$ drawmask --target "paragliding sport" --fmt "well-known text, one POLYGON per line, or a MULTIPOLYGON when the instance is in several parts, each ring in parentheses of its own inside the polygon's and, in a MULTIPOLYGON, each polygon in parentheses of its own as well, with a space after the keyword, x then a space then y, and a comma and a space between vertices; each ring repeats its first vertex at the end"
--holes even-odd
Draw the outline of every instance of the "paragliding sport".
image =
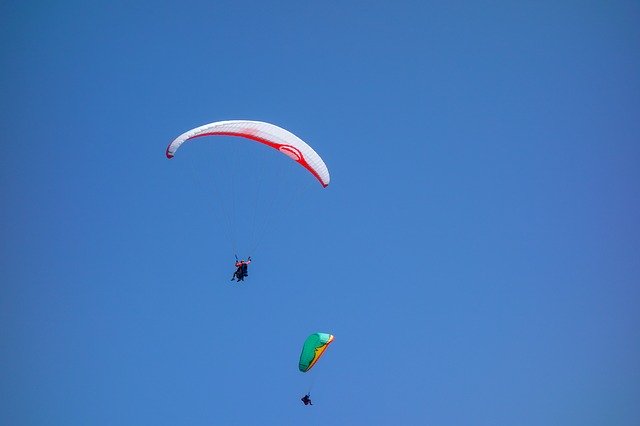
MULTIPOLYGON (((307 143, 289 131, 270 123, 246 120, 229 120, 210 123, 190 130, 180 135, 171 142, 166 149, 166 158, 171 159, 185 142, 196 139, 205 139, 209 136, 231 137, 232 140, 244 138, 256 142, 285 155, 300 165, 320 183, 324 189, 330 184, 330 174, 324 161, 307 143)), ((334 341, 334 336, 327 333, 313 333, 307 337, 303 344, 298 366, 301 372, 308 373, 323 355, 328 347, 334 341)), ((252 261, 252 257, 238 258, 235 241, 233 245, 235 259, 234 270, 231 280, 241 284, 249 276, 248 268, 252 261)), ((311 398, 311 385, 301 400, 305 406, 313 404, 311 398)), ((218 200, 217 204, 223 204, 223 200, 218 200)), ((286 211, 279 203, 278 208, 286 211)), ((279 186, 281 181, 276 181, 279 186)))
MULTIPOLYGON (((204 137, 213 136, 233 137, 230 139, 244 138, 258 143, 273 149, 285 155, 302 166, 325 188, 330 184, 330 175, 326 164, 313 148, 297 136, 285 129, 267 122, 246 120, 228 120, 214 122, 197 127, 187 131, 175 138, 166 148, 166 157, 171 160, 184 143, 196 139, 210 139, 204 137)), ((235 258, 235 268, 231 280, 241 284, 248 276, 248 266, 252 261, 250 257, 239 259, 236 251, 235 236, 233 246, 235 258)))
MULTIPOLYGON (((309 372, 323 355, 328 347, 334 340, 334 336, 327 333, 314 333, 307 337, 303 345, 303 346, 299 361, 299 370, 304 373, 309 372)), ((308 405, 313 405, 310 396, 310 389, 301 399, 305 406, 308 405)))

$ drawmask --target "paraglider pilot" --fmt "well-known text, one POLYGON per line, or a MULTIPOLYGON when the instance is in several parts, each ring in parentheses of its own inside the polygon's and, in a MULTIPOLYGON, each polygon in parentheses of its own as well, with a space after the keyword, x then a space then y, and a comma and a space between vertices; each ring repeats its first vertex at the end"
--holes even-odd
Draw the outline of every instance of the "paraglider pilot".
POLYGON ((244 278, 248 276, 248 266, 251 262, 251 257, 248 257, 247 261, 243 260, 245 259, 239 260, 236 259, 235 266, 237 268, 232 277, 231 281, 237 280, 239 282, 244 280, 244 278))
POLYGON ((304 404, 305 405, 313 405, 311 400, 310 398, 310 394, 306 394, 301 400, 304 404))

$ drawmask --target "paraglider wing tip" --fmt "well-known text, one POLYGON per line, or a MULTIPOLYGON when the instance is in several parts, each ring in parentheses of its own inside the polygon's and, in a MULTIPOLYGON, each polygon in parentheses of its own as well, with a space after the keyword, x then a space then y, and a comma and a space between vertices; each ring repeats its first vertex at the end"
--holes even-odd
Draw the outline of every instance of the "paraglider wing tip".
POLYGON ((168 147, 165 153, 166 157, 169 159, 173 158, 174 156, 174 154, 170 153, 168 149, 168 147))

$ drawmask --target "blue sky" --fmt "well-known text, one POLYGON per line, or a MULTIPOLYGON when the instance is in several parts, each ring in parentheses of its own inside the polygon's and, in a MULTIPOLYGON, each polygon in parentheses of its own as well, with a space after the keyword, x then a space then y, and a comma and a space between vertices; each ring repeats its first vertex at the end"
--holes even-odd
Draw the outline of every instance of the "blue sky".
POLYGON ((640 5, 636 2, 423 2, 230 2, 9 1, 0 3, 0 121, 5 147, 0 163, 2 189, 0 278, 0 423, 18 425, 219 424, 637 425, 640 421, 640 331, 638 314, 640 271, 640 5), (297 165, 249 142, 198 140, 170 161, 163 156, 167 144, 184 130, 213 121, 240 118, 269 121, 295 132, 321 153, 333 177, 325 191, 297 165), (237 192, 229 182, 206 175, 237 176, 255 204, 239 204, 235 217, 258 212, 269 220, 255 253, 249 278, 243 286, 231 285, 233 250, 225 217, 237 192), (337 338, 313 371, 306 376, 297 371, 298 355, 307 334, 328 331, 337 338), (298 400, 311 385, 315 406, 306 408, 298 400))

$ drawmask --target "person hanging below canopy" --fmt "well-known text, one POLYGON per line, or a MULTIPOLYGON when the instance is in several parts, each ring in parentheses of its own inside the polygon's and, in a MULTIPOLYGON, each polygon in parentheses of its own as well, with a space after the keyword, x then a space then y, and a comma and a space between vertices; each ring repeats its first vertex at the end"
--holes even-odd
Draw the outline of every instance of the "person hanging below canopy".
POLYGON ((303 395, 305 396, 301 398, 301 400, 304 404, 305 406, 308 405, 313 405, 311 400, 310 398, 310 394, 303 395))
POLYGON ((244 259, 240 260, 236 259, 235 265, 236 269, 231 279, 231 281, 237 280, 239 282, 244 281, 244 277, 248 277, 248 266, 251 262, 251 258, 250 255, 246 261, 244 259))

